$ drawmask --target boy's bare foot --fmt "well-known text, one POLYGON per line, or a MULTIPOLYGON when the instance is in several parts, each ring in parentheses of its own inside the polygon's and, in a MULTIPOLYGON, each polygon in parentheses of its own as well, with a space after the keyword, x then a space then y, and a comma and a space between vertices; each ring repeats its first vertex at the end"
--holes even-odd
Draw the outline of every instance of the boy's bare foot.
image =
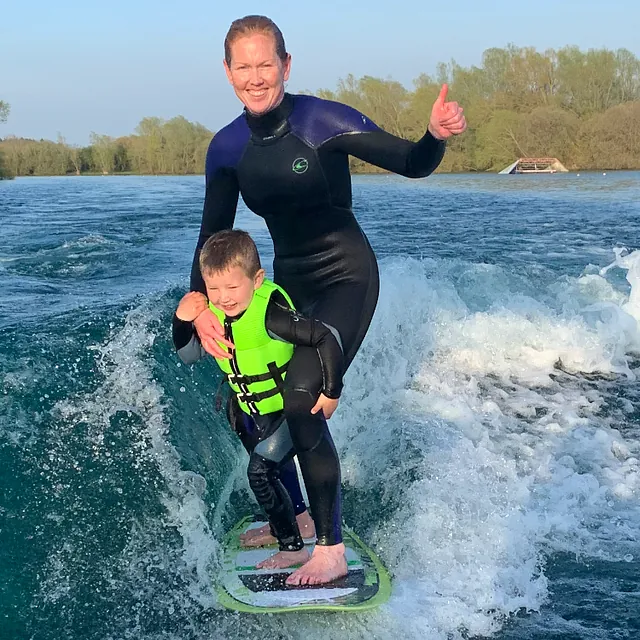
POLYGON ((250 529, 243 533, 239 537, 241 547, 257 547, 275 544, 277 541, 275 537, 271 535, 269 525, 266 524, 262 526, 250 529))
POLYGON ((291 552, 287 551, 281 551, 256 564, 256 568, 261 569, 280 569, 290 567, 298 564, 307 562, 309 559, 309 552, 304 548, 300 550, 291 552))
POLYGON ((347 574, 348 569, 345 554, 345 547, 343 543, 329 546, 321 545, 316 545, 310 560, 301 567, 292 573, 286 580, 286 584, 294 586, 301 585, 311 585, 324 584, 332 581, 347 574))
MULTIPOLYGON (((276 538, 271 535, 269 525, 266 524, 261 527, 250 529, 246 532, 240 535, 240 546, 244 548, 258 547, 271 545, 277 543, 276 538)), ((296 519, 303 539, 311 539, 315 537, 315 525, 307 509, 304 512, 295 517, 296 519)))

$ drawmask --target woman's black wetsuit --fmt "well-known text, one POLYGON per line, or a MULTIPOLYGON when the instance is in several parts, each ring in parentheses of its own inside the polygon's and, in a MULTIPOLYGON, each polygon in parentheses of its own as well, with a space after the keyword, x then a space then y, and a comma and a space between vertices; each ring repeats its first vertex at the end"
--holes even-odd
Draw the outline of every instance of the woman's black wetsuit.
MULTIPOLYGON (((278 107, 259 117, 245 112, 216 134, 211 143, 206 158, 206 191, 203 218, 191 274, 191 289, 206 292, 197 261, 201 247, 214 232, 233 227, 239 193, 250 209, 265 219, 274 244, 274 281, 286 290, 298 309, 337 329, 342 342, 346 367, 352 361, 369 327, 377 301, 379 286, 377 263, 368 241, 353 215, 349 154, 405 177, 426 177, 439 165, 446 147, 429 133, 415 143, 389 135, 356 110, 346 105, 309 96, 286 94, 278 107)), ((340 470, 338 457, 324 418, 310 413, 321 389, 323 372, 315 349, 298 346, 290 364, 285 383, 285 413, 306 486, 319 544, 332 545, 341 542, 340 470)))

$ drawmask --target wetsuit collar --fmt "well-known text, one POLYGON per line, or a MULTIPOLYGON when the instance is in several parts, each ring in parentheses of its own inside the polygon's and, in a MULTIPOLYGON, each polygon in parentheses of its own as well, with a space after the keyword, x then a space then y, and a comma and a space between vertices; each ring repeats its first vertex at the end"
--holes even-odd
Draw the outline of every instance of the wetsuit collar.
POLYGON ((245 109, 245 116, 253 137, 254 141, 263 142, 267 142, 281 137, 289 131, 288 118, 293 108, 293 98, 290 94, 285 93, 283 99, 277 107, 264 114, 258 115, 254 115, 250 113, 245 109))

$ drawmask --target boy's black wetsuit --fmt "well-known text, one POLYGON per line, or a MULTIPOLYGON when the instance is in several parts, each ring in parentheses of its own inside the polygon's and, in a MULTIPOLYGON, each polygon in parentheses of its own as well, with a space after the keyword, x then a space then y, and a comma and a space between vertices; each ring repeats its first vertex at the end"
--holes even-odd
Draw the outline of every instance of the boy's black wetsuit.
MULTIPOLYGON (((273 534, 277 537, 281 551, 291 551, 302 549, 303 543, 294 516, 305 509, 292 458, 295 453, 288 426, 282 411, 270 414, 250 416, 240 409, 232 392, 228 410, 229 422, 237 433, 250 456, 248 471, 249 483, 259 503, 269 518, 273 534)), ((269 335, 274 339, 317 350, 324 374, 322 392, 329 398, 339 398, 342 389, 343 355, 336 331, 319 321, 307 318, 290 308, 285 298, 279 291, 274 291, 269 301, 265 318, 265 326, 269 335)), ((191 363, 207 355, 200 343, 192 323, 183 321, 174 315, 173 324, 173 340, 179 355, 184 362, 191 363)), ((225 319, 226 338, 231 339, 231 326, 239 317, 225 319)))
MULTIPOLYGON (((379 287, 377 263, 371 247, 353 215, 349 155, 407 177, 424 177, 433 172, 443 157, 445 145, 428 133, 415 143, 385 133, 360 112, 345 105, 309 96, 285 94, 280 106, 259 117, 245 112, 215 135, 209 147, 206 163, 206 192, 202 223, 191 274, 191 289, 206 292, 198 266, 199 250, 213 233, 233 226, 239 193, 250 209, 265 219, 274 243, 274 281, 285 289, 298 309, 338 329, 348 367, 368 330, 376 305, 379 287)), ((322 385, 322 368, 314 348, 297 348, 289 368, 284 396, 286 417, 306 485, 319 544, 332 545, 341 542, 340 469, 337 455, 324 418, 310 414, 322 385)), ((386 215, 402 215, 391 210, 386 215)))

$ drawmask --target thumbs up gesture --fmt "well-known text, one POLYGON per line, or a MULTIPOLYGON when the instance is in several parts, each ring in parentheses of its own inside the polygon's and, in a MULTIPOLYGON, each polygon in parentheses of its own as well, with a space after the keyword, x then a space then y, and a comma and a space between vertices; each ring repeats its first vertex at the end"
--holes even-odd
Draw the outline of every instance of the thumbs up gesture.
POLYGON ((433 105, 428 130, 436 139, 445 140, 451 136, 460 134, 464 132, 467 126, 462 107, 459 106, 457 102, 446 102, 448 90, 448 85, 444 84, 437 99, 433 105))

